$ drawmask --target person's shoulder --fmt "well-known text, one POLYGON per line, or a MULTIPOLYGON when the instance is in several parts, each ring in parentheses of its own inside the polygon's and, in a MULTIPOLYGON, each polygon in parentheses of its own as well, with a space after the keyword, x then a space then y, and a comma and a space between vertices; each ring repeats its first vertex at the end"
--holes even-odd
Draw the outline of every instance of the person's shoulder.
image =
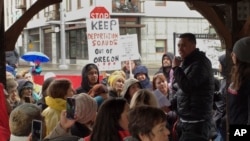
POLYGON ((79 137, 71 135, 63 135, 65 136, 56 137, 58 138, 48 139, 43 140, 45 141, 82 141, 84 140, 79 137))
POLYGON ((127 136, 129 137, 124 138, 124 141, 139 141, 137 139, 131 136, 127 136))

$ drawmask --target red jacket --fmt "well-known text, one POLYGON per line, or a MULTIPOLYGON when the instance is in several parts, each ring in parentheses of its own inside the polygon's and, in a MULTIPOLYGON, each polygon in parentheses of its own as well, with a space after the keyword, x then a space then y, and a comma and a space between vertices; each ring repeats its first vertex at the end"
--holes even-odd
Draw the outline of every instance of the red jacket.
POLYGON ((6 100, 5 95, 3 90, 4 90, 3 84, 1 82, 0 84, 0 110, 1 108, 0 117, 1 117, 0 120, 0 141, 6 141, 10 139, 9 121, 9 119, 8 121, 9 117, 7 113, 6 100))

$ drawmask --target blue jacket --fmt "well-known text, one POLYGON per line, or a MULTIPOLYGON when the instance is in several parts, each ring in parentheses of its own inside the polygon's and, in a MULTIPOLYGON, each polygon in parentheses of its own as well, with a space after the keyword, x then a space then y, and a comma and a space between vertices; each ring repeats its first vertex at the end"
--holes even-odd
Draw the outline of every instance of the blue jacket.
POLYGON ((149 77, 148 72, 148 68, 147 70, 146 66, 141 65, 137 66, 134 70, 134 78, 136 78, 136 75, 140 73, 142 73, 146 75, 146 79, 141 81, 140 82, 141 86, 146 89, 152 90, 152 84, 149 77))

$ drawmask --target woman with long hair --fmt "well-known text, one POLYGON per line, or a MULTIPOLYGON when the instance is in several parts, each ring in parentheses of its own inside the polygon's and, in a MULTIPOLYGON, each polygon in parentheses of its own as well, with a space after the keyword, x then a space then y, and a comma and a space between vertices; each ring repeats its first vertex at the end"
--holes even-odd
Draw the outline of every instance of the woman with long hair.
POLYGON ((95 123, 93 127, 92 133, 89 137, 85 138, 84 137, 84 141, 123 141, 124 138, 130 135, 128 131, 128 121, 127 116, 129 109, 129 105, 125 99, 123 98, 111 98, 107 100, 106 100, 101 106, 98 112, 95 123))
POLYGON ((232 60, 234 65, 232 69, 231 79, 231 83, 228 90, 229 94, 228 95, 228 116, 229 120, 228 120, 230 125, 246 125, 250 123, 250 93, 250 58, 249 54, 250 50, 250 37, 246 37, 237 41, 234 45, 232 54, 232 60))

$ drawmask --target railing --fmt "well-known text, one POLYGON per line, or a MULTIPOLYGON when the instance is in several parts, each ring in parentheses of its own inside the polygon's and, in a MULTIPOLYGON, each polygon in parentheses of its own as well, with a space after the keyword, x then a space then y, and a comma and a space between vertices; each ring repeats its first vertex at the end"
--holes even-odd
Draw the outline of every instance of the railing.
POLYGON ((113 0, 112 3, 112 12, 115 13, 143 13, 143 7, 144 3, 143 1, 135 0, 124 0, 116 1, 118 0, 113 0))

